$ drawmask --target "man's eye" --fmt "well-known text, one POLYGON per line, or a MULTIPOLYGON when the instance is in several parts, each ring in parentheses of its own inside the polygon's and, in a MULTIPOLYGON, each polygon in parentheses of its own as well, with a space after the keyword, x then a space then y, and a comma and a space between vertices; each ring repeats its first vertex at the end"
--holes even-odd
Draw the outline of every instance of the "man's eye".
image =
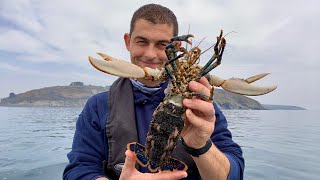
POLYGON ((169 43, 161 43, 161 46, 166 47, 168 44, 169 43))
POLYGON ((137 41, 137 44, 142 45, 144 45, 148 43, 145 41, 137 41))
POLYGON ((163 49, 169 44, 167 43, 159 43, 158 46, 163 49))

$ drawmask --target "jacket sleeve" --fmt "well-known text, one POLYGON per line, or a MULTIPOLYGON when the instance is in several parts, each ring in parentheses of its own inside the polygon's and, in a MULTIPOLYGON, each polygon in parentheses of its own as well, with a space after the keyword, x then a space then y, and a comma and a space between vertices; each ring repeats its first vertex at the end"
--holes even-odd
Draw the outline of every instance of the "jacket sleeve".
POLYGON ((106 177, 103 172, 102 165, 103 160, 106 160, 108 149, 105 134, 105 127, 107 115, 107 98, 106 93, 101 93, 90 98, 86 104, 83 110, 79 116, 76 125, 76 130, 74 136, 71 153, 70 151, 67 156, 69 160, 69 163, 66 167, 63 173, 63 179, 77 180, 80 179, 95 179, 99 177, 106 177))
POLYGON ((237 180, 242 180, 243 178, 244 166, 245 166, 244 161, 244 159, 242 155, 242 151, 240 146, 232 140, 232 135, 230 131, 228 129, 228 125, 225 117, 217 106, 218 105, 214 104, 216 119, 214 132, 211 137, 212 142, 217 146, 220 151, 224 153, 228 159, 230 163, 230 171, 228 177, 228 179, 237 180))

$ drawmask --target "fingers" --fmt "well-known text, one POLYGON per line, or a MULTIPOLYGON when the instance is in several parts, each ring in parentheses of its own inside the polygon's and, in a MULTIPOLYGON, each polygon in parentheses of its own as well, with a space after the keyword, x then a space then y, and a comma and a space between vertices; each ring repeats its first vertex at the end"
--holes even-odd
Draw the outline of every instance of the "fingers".
POLYGON ((205 117, 200 117, 197 113, 197 116, 191 109, 187 109, 186 111, 186 115, 187 119, 190 123, 191 124, 196 127, 202 129, 203 127, 208 125, 208 123, 203 123, 206 122, 211 122, 209 123, 213 125, 214 120, 215 121, 214 115, 207 116, 204 118, 205 117))
POLYGON ((125 180, 130 179, 129 176, 130 178, 133 174, 137 174, 138 171, 135 168, 136 159, 134 153, 128 150, 125 153, 126 156, 124 166, 123 166, 121 174, 119 179, 121 180, 125 180))
MULTIPOLYGON (((199 112, 203 113, 204 116, 208 116, 211 117, 214 113, 214 108, 212 102, 209 102, 203 101, 198 98, 195 98, 191 99, 184 99, 183 102, 184 106, 185 106, 188 108, 199 111, 199 112)), ((213 89, 206 78, 202 77, 198 82, 192 81, 189 84, 189 89, 194 92, 203 94, 212 98, 213 94, 213 89)))
POLYGON ((120 176, 120 180, 134 180, 139 179, 144 180, 174 180, 181 179, 187 177, 187 173, 184 171, 173 171, 154 173, 142 173, 135 169, 136 157, 134 153, 128 150, 125 153, 126 156, 125 163, 120 176))
POLYGON ((211 118, 214 114, 214 108, 212 103, 210 102, 204 101, 200 99, 184 99, 183 101, 183 105, 190 109, 195 110, 196 110, 201 113, 201 116, 207 117, 211 118))
MULTIPOLYGON (((183 105, 188 108, 186 111, 186 116, 187 122, 198 128, 203 130, 204 131, 211 131, 212 127, 213 125, 214 127, 215 115, 215 111, 212 102, 205 101, 201 99, 197 98, 193 98, 191 99, 184 99, 183 101, 183 105), (209 124, 204 121, 210 122, 209 124)), ((193 81, 189 83, 189 86, 190 90, 194 92, 203 94, 211 97, 212 93, 212 87, 209 83, 206 78, 202 77, 198 82, 193 81)))
POLYGON ((212 88, 212 87, 209 83, 206 78, 202 77, 198 82, 192 81, 189 83, 189 87, 191 91, 198 93, 201 93, 205 95, 210 97, 211 93, 210 92, 212 88))
POLYGON ((201 119, 193 113, 192 110, 188 109, 186 111, 186 115, 188 122, 192 124, 194 126, 198 128, 201 128, 203 125, 203 121, 199 120, 201 119))
POLYGON ((128 150, 125 153, 126 157, 125 162, 123 167, 123 171, 130 171, 135 169, 136 158, 135 157, 134 153, 128 150))
POLYGON ((203 77, 202 76, 198 82, 202 84, 209 89, 211 89, 211 87, 212 87, 207 79, 208 78, 203 77))

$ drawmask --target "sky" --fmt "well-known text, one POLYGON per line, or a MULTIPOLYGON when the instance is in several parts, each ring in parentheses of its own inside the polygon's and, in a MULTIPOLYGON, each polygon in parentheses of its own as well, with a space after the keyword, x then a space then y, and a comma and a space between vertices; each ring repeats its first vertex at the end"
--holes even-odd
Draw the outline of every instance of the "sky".
MULTIPOLYGON (((215 69, 211 73, 225 79, 234 77, 245 78, 261 73, 267 72, 271 74, 254 84, 259 85, 279 85, 275 91, 266 95, 252 98, 263 104, 293 105, 311 109, 320 109, 318 92, 320 92, 319 78, 320 74, 320 59, 318 55, 318 51, 320 36, 320 1, 314 0, 284 0, 280 1, 272 0, 258 0, 254 1, 244 0, 176 0, 153 1, 141 0, 67 0, 44 1, 40 0, 0 0, 0 98, 8 97, 9 93, 13 92, 17 94, 31 90, 50 86, 67 85, 75 81, 80 81, 87 85, 97 85, 102 86, 111 85, 116 78, 96 70, 88 62, 88 55, 98 58, 97 52, 101 52, 123 60, 130 61, 123 39, 124 33, 128 32, 131 17, 134 11, 142 5, 149 3, 157 3, 168 7, 176 14, 179 24, 179 34, 187 34, 190 26, 190 33, 194 35, 193 42, 199 42, 202 38, 206 38, 199 48, 206 49, 215 43, 215 38, 223 28, 224 32, 235 32, 226 36, 227 44, 221 65, 215 69)), ((202 57, 200 65, 204 64, 210 57, 214 51, 207 51, 202 57)))

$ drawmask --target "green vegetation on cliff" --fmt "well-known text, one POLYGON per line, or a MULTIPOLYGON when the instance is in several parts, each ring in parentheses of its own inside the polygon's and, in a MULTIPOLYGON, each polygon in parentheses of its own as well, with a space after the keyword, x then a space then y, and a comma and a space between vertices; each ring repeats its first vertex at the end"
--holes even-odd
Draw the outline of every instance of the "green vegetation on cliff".
MULTIPOLYGON (((9 97, 1 99, 0 106, 62 106, 60 107, 69 106, 84 106, 89 97, 100 92, 106 91, 110 88, 108 87, 85 85, 81 82, 74 82, 67 86, 57 86, 49 87, 28 91, 24 93, 18 94, 10 93, 9 97)), ((214 99, 215 101, 221 109, 264 109, 262 105, 259 102, 245 96, 233 94, 220 89, 215 89, 215 95, 214 99)))

